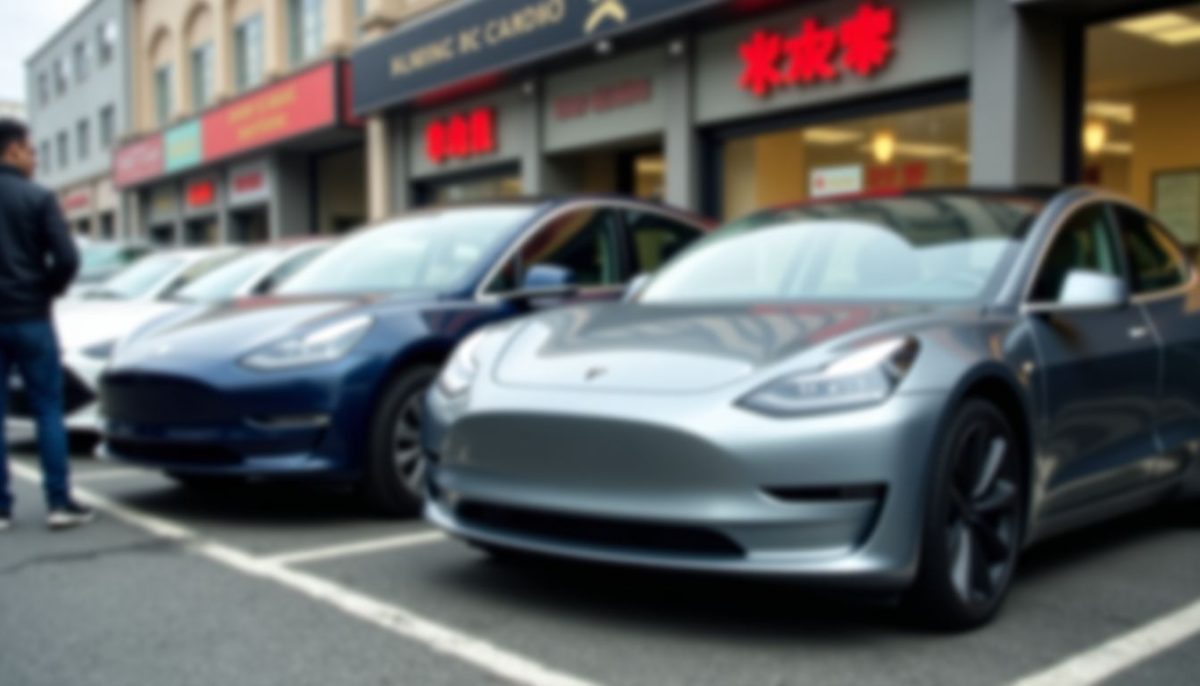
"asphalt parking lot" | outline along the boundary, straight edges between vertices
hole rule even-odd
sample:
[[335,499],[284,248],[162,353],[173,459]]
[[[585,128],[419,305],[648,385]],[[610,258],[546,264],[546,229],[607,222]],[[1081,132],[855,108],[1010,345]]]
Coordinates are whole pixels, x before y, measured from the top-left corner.
[[76,490],[100,511],[101,521],[82,531],[50,534],[43,526],[35,463],[24,446],[13,464],[17,527],[0,537],[0,682],[8,686],[118,684],[531,684],[535,685],[850,684],[1195,684],[1200,682],[1200,506],[1176,507],[1133,516],[1042,545],[1026,557],[1005,613],[993,626],[962,636],[923,632],[875,599],[734,581],[552,564],[514,564],[492,561],[421,523],[376,520],[345,494],[283,487],[246,487],[201,494],[185,490],[157,475],[77,457]]

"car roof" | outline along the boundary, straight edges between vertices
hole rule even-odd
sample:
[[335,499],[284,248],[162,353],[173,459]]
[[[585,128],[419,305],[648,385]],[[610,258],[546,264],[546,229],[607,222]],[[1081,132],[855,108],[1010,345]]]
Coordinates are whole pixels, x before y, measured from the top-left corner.
[[420,215],[425,213],[463,209],[476,209],[526,207],[532,210],[548,210],[577,203],[614,204],[641,207],[648,211],[654,211],[671,215],[685,221],[705,227],[711,227],[716,224],[710,219],[675,206],[614,194],[595,193],[539,196],[521,196],[512,198],[471,201],[459,201],[412,209],[366,224],[362,228],[380,226],[400,218]]

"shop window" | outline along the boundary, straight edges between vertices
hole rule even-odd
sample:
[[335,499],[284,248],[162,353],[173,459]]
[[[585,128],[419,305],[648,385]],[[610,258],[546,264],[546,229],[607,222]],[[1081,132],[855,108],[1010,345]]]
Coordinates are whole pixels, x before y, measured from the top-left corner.
[[868,117],[833,121],[813,125],[775,130],[726,142],[723,152],[723,213],[726,218],[737,218],[761,208],[845,195],[879,193],[934,186],[959,186],[967,184],[970,159],[968,148],[968,106],[962,102]]
[[519,288],[528,269],[536,265],[553,265],[569,269],[574,273],[576,285],[583,287],[597,287],[621,284],[625,280],[620,265],[616,239],[618,233],[616,213],[610,210],[590,208],[564,214],[541,229],[524,244],[518,255],[505,266],[489,288],[490,292],[507,292]]
[[1034,302],[1054,302],[1058,300],[1069,272],[1077,269],[1095,271],[1120,276],[1118,253],[1113,243],[1114,236],[1106,206],[1099,204],[1094,204],[1079,211],[1058,234],[1043,261],[1030,299]]
[[1127,257],[1131,272],[1132,290],[1138,294],[1170,289],[1183,284],[1187,276],[1186,259],[1182,252],[1170,237],[1167,231],[1143,214],[1125,207],[1116,207]]
[[1196,135],[1196,122],[1200,117],[1200,3],[1192,3],[1163,10],[1122,17],[1093,25],[1087,31],[1085,100],[1081,124],[1082,181],[1126,196],[1155,213],[1178,241],[1193,250],[1200,242],[1200,139]]
[[629,211],[624,213],[624,217],[631,245],[631,252],[635,261],[634,269],[639,273],[650,273],[658,270],[660,266],[677,254],[700,235],[695,229],[655,213],[638,211]]

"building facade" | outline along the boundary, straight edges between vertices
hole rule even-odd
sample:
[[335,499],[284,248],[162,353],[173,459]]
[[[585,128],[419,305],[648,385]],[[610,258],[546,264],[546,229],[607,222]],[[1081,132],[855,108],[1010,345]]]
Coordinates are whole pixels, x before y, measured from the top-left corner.
[[222,242],[255,243],[292,236],[341,233],[366,220],[365,163],[362,124],[351,112],[348,56],[373,5],[362,0],[130,0],[133,29],[131,71],[134,131],[122,144],[114,161],[114,176],[135,217],[136,233],[160,245],[199,245]]
[[4,99],[0,99],[0,117],[17,119],[23,121],[27,120],[27,113],[25,107],[24,102],[16,100]]
[[39,159],[37,180],[58,193],[66,218],[77,234],[100,238],[115,238],[121,235],[124,218],[121,202],[111,179],[112,155],[121,134],[129,128],[128,98],[129,53],[125,45],[128,34],[128,4],[120,0],[92,0],[26,61],[27,119]]
[[368,120],[369,202],[374,217],[446,200],[577,191],[614,192],[657,198],[726,219],[760,207],[838,194],[964,184],[1094,183],[1125,193],[1162,214],[1185,242],[1195,244],[1200,233],[1200,151],[1188,128],[1200,115],[1200,3],[1121,0],[819,0],[803,2],[682,0],[466,0],[375,37],[354,53],[354,112]]

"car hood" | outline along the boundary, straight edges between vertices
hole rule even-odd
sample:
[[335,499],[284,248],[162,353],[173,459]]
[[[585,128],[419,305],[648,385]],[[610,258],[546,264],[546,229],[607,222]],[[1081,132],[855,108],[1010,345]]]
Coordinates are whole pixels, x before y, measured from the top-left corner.
[[176,361],[214,361],[234,359],[326,319],[364,309],[377,299],[365,297],[324,297],[320,298],[255,298],[232,301],[194,309],[184,316],[165,319],[127,340],[118,349],[112,365],[139,364],[151,359],[160,364]]
[[177,310],[180,305],[167,301],[63,301],[56,305],[54,315],[56,328],[62,350],[68,353],[95,345],[120,340],[150,321]]
[[494,373],[497,383],[515,387],[661,393],[703,392],[746,379],[783,362],[810,354],[815,366],[840,347],[860,338],[913,330],[945,316],[944,308],[907,305],[869,305],[813,304],[774,306],[728,306],[716,307],[621,304],[558,310],[529,319],[511,334],[499,355]]

